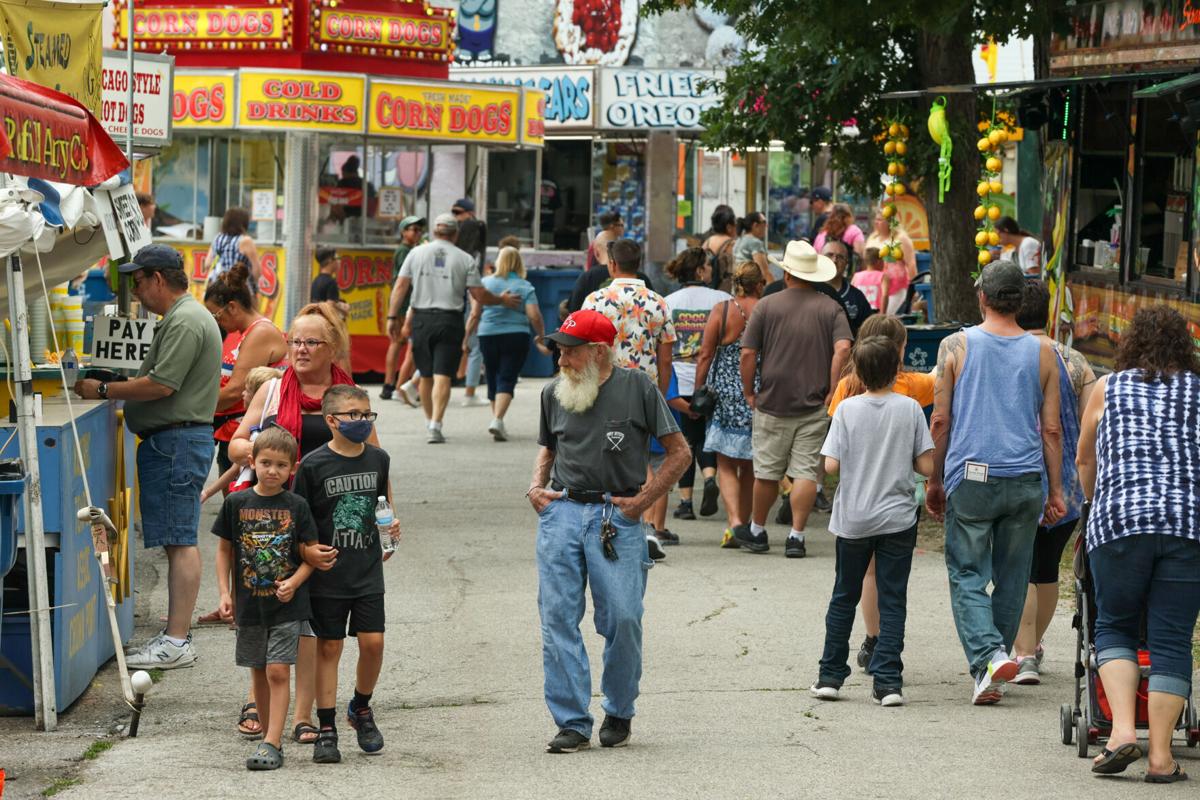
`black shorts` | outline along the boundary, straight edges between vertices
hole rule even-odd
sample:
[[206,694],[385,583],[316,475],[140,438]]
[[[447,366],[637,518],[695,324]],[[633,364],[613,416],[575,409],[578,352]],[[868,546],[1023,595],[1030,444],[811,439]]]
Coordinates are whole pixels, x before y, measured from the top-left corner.
[[1051,528],[1039,527],[1035,539],[1030,581],[1034,584],[1058,584],[1060,562],[1064,550],[1079,522],[1078,518]]
[[465,323],[461,312],[414,310],[411,328],[411,343],[415,365],[423,377],[439,375],[452,377],[456,375],[462,358],[465,333]]
[[347,637],[347,620],[349,624],[349,636],[356,636],[360,633],[384,633],[385,627],[384,595],[382,593],[353,598],[340,598],[312,597],[311,602],[312,617],[311,621],[312,629],[318,639],[341,640]]

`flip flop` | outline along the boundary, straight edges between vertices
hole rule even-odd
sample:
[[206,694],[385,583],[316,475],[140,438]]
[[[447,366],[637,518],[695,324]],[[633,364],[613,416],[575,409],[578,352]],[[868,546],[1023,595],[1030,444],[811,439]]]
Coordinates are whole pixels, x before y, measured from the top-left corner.
[[1101,752],[1102,759],[1094,763],[1091,772],[1098,774],[1110,775],[1123,772],[1132,764],[1140,759],[1143,754],[1141,747],[1134,742],[1119,746],[1114,752],[1104,748]]
[[[256,704],[252,702],[243,706],[238,720],[237,729],[240,734],[249,739],[255,739],[262,736],[263,732],[260,720],[256,710]],[[258,730],[248,729],[247,722],[255,722],[258,726]]]
[[297,723],[294,729],[293,736],[293,741],[300,744],[310,745],[315,743],[319,734],[319,729],[310,723]]
[[255,752],[246,762],[247,770],[258,771],[272,770],[279,769],[283,764],[283,755],[282,750],[266,742],[261,742]]
[[195,624],[198,626],[205,625],[212,625],[225,624],[219,611],[214,611],[198,617]]
[[1144,782],[1155,784],[1165,784],[1188,780],[1189,778],[1188,774],[1182,771],[1178,762],[1175,762],[1173,772],[1166,774],[1159,774],[1147,772],[1144,777]]

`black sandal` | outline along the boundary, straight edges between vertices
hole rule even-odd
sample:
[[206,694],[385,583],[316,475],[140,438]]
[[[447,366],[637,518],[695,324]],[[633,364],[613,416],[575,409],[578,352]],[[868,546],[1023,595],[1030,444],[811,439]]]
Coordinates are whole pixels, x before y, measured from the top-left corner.
[[[319,729],[310,723],[299,723],[295,725],[293,736],[293,741],[299,744],[311,745],[315,743],[319,735]],[[308,739],[302,738],[311,735]]]
[[1139,743],[1129,743],[1120,746],[1114,751],[1104,748],[1101,752],[1101,760],[1093,763],[1092,772],[1098,774],[1109,775],[1122,773],[1132,764],[1142,758],[1143,753]]
[[255,752],[246,762],[247,770],[262,771],[279,769],[283,764],[283,751],[267,742],[261,742]]
[[[239,716],[237,727],[238,732],[245,738],[253,740],[262,736],[263,732],[261,722],[256,710],[256,704],[252,702],[244,705]],[[242,727],[249,721],[258,723],[259,730],[255,731],[247,730]]]
[[1167,784],[1187,780],[1189,779],[1188,774],[1182,771],[1179,762],[1175,761],[1173,772],[1165,774],[1159,774],[1147,772],[1144,777],[1144,782],[1155,784]]

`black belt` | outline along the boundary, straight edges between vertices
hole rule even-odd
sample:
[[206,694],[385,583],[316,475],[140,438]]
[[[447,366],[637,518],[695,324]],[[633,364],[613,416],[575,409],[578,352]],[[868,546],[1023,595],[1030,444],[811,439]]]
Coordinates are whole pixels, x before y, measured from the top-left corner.
[[462,309],[455,310],[438,308],[418,309],[413,308],[414,315],[424,314],[433,315],[453,315],[462,316],[464,312]]
[[[605,492],[590,490],[569,489],[552,482],[551,487],[554,491],[563,492],[565,498],[583,504],[600,504],[605,503]],[[636,496],[641,489],[629,489],[627,490],[608,492],[609,496],[626,498]]]
[[173,423],[148,429],[138,434],[139,438],[144,440],[159,433],[170,430],[203,427],[212,428],[212,422],[184,422],[182,423]]

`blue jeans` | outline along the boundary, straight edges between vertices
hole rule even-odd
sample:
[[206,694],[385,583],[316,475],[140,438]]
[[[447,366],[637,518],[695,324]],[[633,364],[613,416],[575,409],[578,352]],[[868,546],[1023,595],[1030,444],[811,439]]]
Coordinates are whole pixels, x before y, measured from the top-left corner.
[[839,687],[852,672],[848,665],[849,643],[857,606],[861,597],[863,580],[873,556],[876,562],[876,580],[880,621],[880,635],[869,666],[876,688],[902,688],[902,658],[906,613],[907,590],[917,532],[915,523],[909,530],[857,539],[838,537],[836,541],[836,569],[835,582],[826,617],[826,640],[820,663],[820,678]]
[[628,520],[614,509],[611,520],[618,531],[613,541],[618,559],[605,558],[600,540],[600,526],[606,504],[581,504],[561,498],[552,502],[540,515],[536,549],[539,580],[538,600],[543,642],[544,688],[546,703],[558,729],[568,728],[590,738],[594,721],[589,711],[592,688],[589,663],[579,626],[585,611],[585,587],[590,582],[596,630],[605,640],[601,686],[605,714],[632,719],[642,670],[642,627],[643,599],[650,562],[641,522]]
[[[990,478],[985,482],[963,481],[947,497],[945,520],[945,558],[949,575],[952,610],[958,634],[972,673],[976,678],[985,671],[993,655],[1000,649],[1010,650],[1018,630],[1027,592],[1036,533],[1044,503],[1040,473],[1031,473],[1011,478]],[[987,592],[989,583],[993,586],[991,596]]]
[[[468,345],[469,349],[466,368],[465,387],[479,387],[483,365],[483,359],[477,334],[472,334],[468,339]],[[467,303],[464,309],[464,319],[469,319],[472,304]]]
[[145,547],[182,546],[196,546],[200,512],[200,496],[213,460],[214,448],[211,425],[164,430],[142,440],[137,448],[136,459],[139,488],[139,506]]
[[1151,656],[1149,690],[1185,697],[1190,696],[1192,669],[1191,641],[1200,607],[1200,542],[1171,535],[1129,535],[1103,544],[1088,552],[1089,564],[1094,580],[1097,609],[1095,644],[1099,665],[1115,660],[1137,661],[1143,615],[1146,622],[1146,644]]

